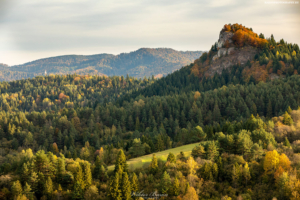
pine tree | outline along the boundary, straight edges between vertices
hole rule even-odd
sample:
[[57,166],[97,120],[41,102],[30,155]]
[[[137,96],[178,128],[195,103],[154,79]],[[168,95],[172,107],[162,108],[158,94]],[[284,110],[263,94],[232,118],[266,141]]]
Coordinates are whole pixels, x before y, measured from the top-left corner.
[[131,186],[128,176],[129,175],[125,172],[123,172],[122,179],[121,189],[122,193],[122,199],[125,200],[129,200],[131,197]]
[[132,177],[131,184],[131,188],[133,192],[137,192],[139,187],[138,186],[138,179],[135,173],[134,172]]
[[97,179],[101,178],[100,177],[100,175],[101,165],[102,167],[100,157],[98,154],[95,161],[95,167],[93,173],[94,173],[93,177]]
[[203,157],[204,154],[205,156],[205,151],[203,146],[201,145],[197,145],[199,146],[194,147],[191,154],[195,159],[198,157]]
[[178,179],[176,178],[178,177],[175,177],[172,188],[172,192],[174,196],[178,196],[180,193],[180,184]]
[[24,163],[22,169],[22,181],[23,183],[28,181],[29,179],[30,172],[28,168],[26,163]]
[[126,157],[122,149],[121,150],[120,149],[116,160],[114,172],[115,173],[120,169],[118,168],[122,169],[123,172],[128,172],[128,166],[126,162]]
[[237,163],[234,165],[233,164],[232,177],[232,184],[233,182],[235,189],[239,181],[240,175],[239,167]]
[[12,194],[14,197],[18,197],[18,196],[22,195],[23,189],[22,191],[22,187],[19,180],[18,180],[14,182],[13,183],[11,189]]
[[78,181],[76,181],[73,188],[72,195],[72,199],[80,200],[83,199],[83,191],[81,183]]
[[79,164],[77,171],[75,175],[75,183],[78,182],[79,182],[79,183],[82,188],[83,191],[85,187],[84,178],[84,176],[82,170],[82,168]]
[[219,169],[218,173],[219,181],[221,181],[223,176],[223,166],[222,157],[219,157],[217,161],[218,171]]
[[116,175],[111,178],[108,192],[108,197],[112,200],[120,200],[122,199],[121,194],[121,190],[119,188],[120,184],[119,186],[119,173],[115,173],[115,174]]
[[52,179],[49,177],[48,177],[45,184],[44,189],[44,194],[45,194],[50,198],[52,195],[53,190],[53,186]]
[[267,116],[269,119],[272,118],[273,115],[272,110],[272,104],[271,100],[269,100],[267,108]]
[[62,182],[63,176],[65,173],[65,160],[62,158],[58,158],[57,165],[57,178],[58,182]]
[[215,122],[219,122],[221,118],[220,108],[219,110],[218,104],[215,104],[213,112],[213,119]]
[[156,173],[158,170],[158,164],[157,159],[154,153],[153,156],[152,161],[149,167],[150,171],[152,174],[156,174]]
[[207,155],[207,159],[211,160],[215,160],[215,157],[216,159],[219,155],[218,147],[217,146],[214,141],[213,141],[209,143],[208,146],[206,153]]
[[25,196],[29,199],[33,199],[33,195],[32,194],[30,185],[26,182],[24,188],[23,192]]
[[91,186],[92,182],[92,176],[90,167],[90,163],[86,162],[84,164],[84,179],[85,187],[87,188]]
[[139,130],[140,128],[140,122],[138,117],[136,117],[135,130]]
[[167,161],[169,161],[171,163],[176,163],[176,159],[174,154],[170,152],[168,156]]
[[167,194],[169,193],[170,185],[171,187],[171,182],[170,175],[165,171],[162,176],[160,184],[161,193],[163,194]]
[[193,188],[195,187],[189,187],[189,188],[183,198],[183,200],[198,200],[199,198],[197,194],[195,189]]
[[164,149],[164,143],[162,139],[161,135],[160,133],[157,137],[156,150],[159,151],[163,151]]
[[246,181],[246,185],[247,187],[247,183],[251,178],[250,172],[249,169],[247,161],[246,163],[243,170],[243,175]]
[[288,114],[291,114],[292,110],[290,106],[289,105],[287,110]]
[[218,166],[215,162],[213,165],[212,163],[212,173],[215,181],[216,179],[217,181],[218,173]]
[[185,193],[183,194],[187,194],[188,191],[190,187],[189,183],[187,182],[185,186]]
[[286,125],[290,125],[289,126],[293,124],[293,121],[291,117],[288,113],[287,110],[284,115],[283,123]]
[[290,143],[287,137],[285,137],[285,140],[284,145],[288,147],[291,147]]

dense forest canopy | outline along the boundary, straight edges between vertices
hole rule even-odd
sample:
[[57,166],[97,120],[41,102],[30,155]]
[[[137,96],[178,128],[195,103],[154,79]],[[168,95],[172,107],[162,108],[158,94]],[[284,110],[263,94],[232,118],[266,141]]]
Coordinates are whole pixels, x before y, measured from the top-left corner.
[[[211,76],[197,76],[192,72],[197,62],[207,62],[215,47],[208,53],[203,55],[195,62],[161,79],[155,77],[139,79],[130,76],[66,75],[51,75],[0,83],[0,199],[120,199],[142,199],[141,194],[151,194],[162,195],[159,199],[223,199],[268,200],[274,198],[279,200],[292,199],[299,199],[300,195],[300,89],[300,78],[295,71],[299,65],[299,47],[282,42],[278,43],[261,35],[255,35],[252,30],[241,26],[225,25],[224,30],[234,34],[244,32],[260,41],[267,41],[266,45],[254,47],[259,49],[257,56],[245,64],[236,64]],[[258,69],[271,71],[277,61],[295,67],[293,71],[285,70],[276,78],[271,78],[272,72],[263,81],[252,75],[248,76],[256,62]],[[125,161],[151,154],[151,159],[136,165],[128,165]],[[191,149],[186,149],[177,155],[173,150],[190,144],[196,145]],[[165,159],[158,155],[165,150],[170,152]],[[262,55],[272,60],[273,65],[265,68],[271,62],[262,60]],[[274,54],[269,45],[273,45],[278,55]],[[251,38],[241,43],[248,45]],[[288,55],[291,51],[291,59],[285,60]]]

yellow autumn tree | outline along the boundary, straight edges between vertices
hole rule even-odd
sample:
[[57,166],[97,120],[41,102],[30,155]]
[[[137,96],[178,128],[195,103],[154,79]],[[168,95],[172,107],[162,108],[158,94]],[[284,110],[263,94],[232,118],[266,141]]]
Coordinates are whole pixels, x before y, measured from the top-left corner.
[[187,171],[188,169],[188,174],[195,174],[197,169],[197,161],[196,163],[192,156],[190,157],[189,158],[186,163]]
[[196,101],[201,95],[202,94],[198,91],[196,91],[194,95],[194,101]]
[[278,167],[279,163],[279,159],[280,157],[277,151],[275,150],[271,151],[267,152],[267,153],[264,160],[264,169],[267,174],[271,174],[275,172]]
[[288,171],[290,168],[291,163],[288,157],[283,153],[282,153],[279,158],[279,166],[280,166],[286,171]]
[[184,195],[183,200],[198,200],[199,198],[194,188],[195,187],[189,187],[189,189],[188,189],[186,194]]

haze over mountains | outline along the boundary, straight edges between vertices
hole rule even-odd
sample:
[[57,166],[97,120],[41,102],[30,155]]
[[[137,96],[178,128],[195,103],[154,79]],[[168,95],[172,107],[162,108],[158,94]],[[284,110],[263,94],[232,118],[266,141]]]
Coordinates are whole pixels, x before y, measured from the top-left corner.
[[146,76],[148,77],[153,75],[160,77],[168,74],[192,62],[201,56],[202,52],[200,51],[178,51],[168,48],[158,48],[154,49],[150,48],[141,48],[136,51],[128,53],[122,53],[118,55],[107,54],[87,55],[89,56],[81,55],[66,55],[41,59],[23,64],[10,67],[4,64],[0,64],[0,81],[7,81],[16,80],[24,78],[30,78],[44,74],[46,69],[48,74],[71,74],[75,73],[81,75],[85,74],[96,75],[105,75],[110,76],[117,75],[121,75],[125,76],[126,74],[140,78]]

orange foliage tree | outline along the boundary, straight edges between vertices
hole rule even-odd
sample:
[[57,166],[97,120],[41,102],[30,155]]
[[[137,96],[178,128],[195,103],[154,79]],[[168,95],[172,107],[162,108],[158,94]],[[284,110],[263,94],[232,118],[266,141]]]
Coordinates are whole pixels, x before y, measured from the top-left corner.
[[242,47],[247,44],[255,47],[263,48],[268,42],[266,39],[260,38],[259,37],[259,36],[250,29],[245,27],[240,24],[235,24],[231,25],[224,25],[223,31],[229,32],[230,31],[234,33],[232,39],[237,46]]

